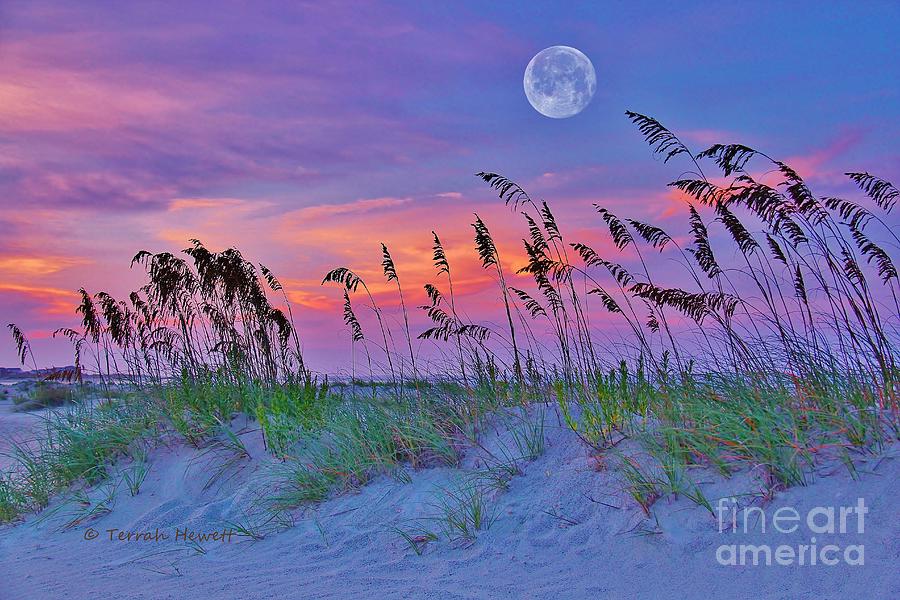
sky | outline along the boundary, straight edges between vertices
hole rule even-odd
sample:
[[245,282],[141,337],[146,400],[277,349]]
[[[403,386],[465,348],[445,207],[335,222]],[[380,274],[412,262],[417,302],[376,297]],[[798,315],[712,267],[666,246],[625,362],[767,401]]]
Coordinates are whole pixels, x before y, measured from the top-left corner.
[[[895,181],[900,180],[900,35],[900,4],[893,2],[692,3],[650,2],[184,2],[172,3],[0,1],[0,321],[17,323],[30,337],[39,366],[71,364],[70,348],[51,331],[78,323],[73,311],[79,287],[123,297],[142,283],[142,274],[128,266],[136,250],[179,251],[194,237],[216,251],[231,246],[274,270],[287,288],[310,366],[325,371],[344,367],[349,359],[349,335],[341,322],[340,290],[319,285],[329,268],[348,265],[372,282],[378,301],[396,302],[380,274],[380,241],[390,246],[411,305],[425,303],[422,284],[436,280],[430,260],[431,230],[439,232],[457,273],[459,301],[473,318],[491,322],[498,306],[496,284],[477,262],[472,243],[473,211],[482,217],[500,241],[501,256],[511,269],[522,265],[521,223],[474,174],[480,171],[500,171],[550,203],[571,239],[601,242],[602,223],[590,205],[599,203],[620,215],[684,229],[685,202],[664,186],[686,167],[654,158],[624,110],[654,115],[698,151],[715,142],[744,142],[792,164],[820,194],[853,194],[842,172],[863,169]],[[590,58],[597,72],[597,93],[585,111],[571,119],[549,119],[530,108],[521,85],[526,64],[539,50],[554,45],[576,46]],[[5,335],[0,345],[0,366],[17,364],[12,339]],[[412,328],[422,330],[425,320],[416,310]]]

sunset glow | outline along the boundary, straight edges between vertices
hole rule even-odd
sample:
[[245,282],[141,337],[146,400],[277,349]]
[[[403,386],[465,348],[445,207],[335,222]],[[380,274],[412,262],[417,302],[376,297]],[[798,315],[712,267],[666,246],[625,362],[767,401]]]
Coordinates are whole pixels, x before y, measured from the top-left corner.
[[[853,15],[831,15],[827,9],[792,16],[775,6],[692,8],[660,3],[651,17],[636,7],[611,16],[588,6],[554,14],[518,3],[422,5],[417,3],[339,5],[325,11],[318,2],[285,4],[272,12],[248,5],[213,10],[207,2],[188,3],[178,10],[139,5],[10,3],[0,6],[0,308],[3,323],[14,321],[28,334],[40,365],[70,363],[70,347],[49,334],[58,327],[74,326],[78,287],[124,296],[143,281],[139,269],[129,269],[130,258],[140,249],[178,252],[195,237],[216,251],[234,245],[248,258],[272,269],[286,287],[309,364],[324,372],[348,366],[350,337],[341,321],[341,292],[319,285],[326,270],[344,264],[365,277],[377,299],[394,303],[394,289],[381,275],[380,242],[388,244],[413,307],[426,302],[422,284],[437,280],[431,260],[432,229],[447,247],[461,309],[487,322],[500,317],[496,284],[473,250],[471,223],[477,211],[499,240],[500,255],[511,273],[524,264],[520,222],[473,173],[489,169],[512,177],[535,197],[549,201],[571,240],[609,248],[592,203],[686,234],[684,198],[664,185],[679,176],[683,166],[653,161],[644,141],[622,114],[627,108],[653,114],[698,150],[716,142],[745,142],[784,159],[823,194],[853,191],[843,172],[866,169],[896,181],[900,176],[899,38],[889,21],[859,5]],[[598,69],[598,93],[583,113],[563,121],[546,119],[531,108],[521,90],[522,70],[537,50],[558,43],[579,47]],[[16,365],[15,349],[8,338],[0,347],[0,365]],[[733,41],[760,35],[753,57]],[[864,29],[871,33],[847,50],[846,32]],[[415,309],[412,328],[421,330],[427,320]],[[779,60],[791,56],[789,72]]]

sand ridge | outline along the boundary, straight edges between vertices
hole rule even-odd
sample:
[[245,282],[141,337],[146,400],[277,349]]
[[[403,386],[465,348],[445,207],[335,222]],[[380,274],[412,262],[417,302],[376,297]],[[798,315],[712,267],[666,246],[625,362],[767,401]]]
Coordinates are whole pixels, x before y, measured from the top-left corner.
[[[729,542],[709,513],[683,498],[658,500],[650,520],[625,493],[614,469],[598,470],[596,460],[548,408],[545,452],[489,499],[496,520],[472,542],[433,540],[417,555],[396,531],[430,526],[440,492],[459,484],[508,441],[501,427],[486,432],[483,447],[469,450],[460,468],[439,467],[408,471],[409,479],[381,476],[358,490],[346,492],[313,507],[296,511],[296,525],[256,541],[234,536],[228,541],[208,537],[198,545],[184,538],[190,533],[209,536],[243,517],[254,496],[264,489],[272,465],[251,422],[235,424],[252,455],[228,477],[206,486],[217,457],[170,437],[149,451],[150,472],[139,494],[133,497],[121,486],[111,513],[66,530],[67,508],[44,520],[32,517],[15,526],[0,528],[0,600],[110,597],[126,599],[223,598],[614,598],[888,598],[900,595],[900,579],[895,568],[900,552],[897,509],[899,461],[889,453],[862,466],[859,482],[842,469],[823,470],[811,486],[782,491],[765,508],[768,512],[787,505],[802,512],[818,505],[846,505],[863,496],[870,507],[864,535],[842,536],[841,543],[865,543],[865,566],[722,566],[716,562],[716,547]],[[698,475],[710,500],[753,489],[752,477],[740,474],[729,480]],[[791,534],[737,536],[745,543],[806,543],[807,532]],[[89,528],[98,537],[87,540]]]

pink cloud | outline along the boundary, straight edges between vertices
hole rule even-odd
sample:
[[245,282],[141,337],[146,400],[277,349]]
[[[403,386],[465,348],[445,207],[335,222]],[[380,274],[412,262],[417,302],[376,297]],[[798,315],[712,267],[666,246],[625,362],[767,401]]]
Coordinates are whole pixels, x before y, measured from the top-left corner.
[[863,132],[855,129],[844,131],[824,147],[804,154],[789,157],[782,162],[793,168],[805,179],[812,181],[817,180],[822,183],[833,183],[842,182],[846,179],[842,174],[848,169],[840,167],[829,167],[835,159],[844,155],[863,139]]
[[326,205],[318,205],[306,207],[286,214],[283,218],[287,220],[298,219],[312,219],[352,214],[357,215],[375,210],[397,207],[411,202],[413,198],[404,198],[382,197],[383,198],[360,199],[352,202]]

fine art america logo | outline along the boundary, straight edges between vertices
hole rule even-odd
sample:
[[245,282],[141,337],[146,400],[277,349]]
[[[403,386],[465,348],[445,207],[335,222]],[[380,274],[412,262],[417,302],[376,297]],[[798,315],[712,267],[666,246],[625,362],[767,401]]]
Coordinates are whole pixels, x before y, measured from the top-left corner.
[[865,549],[863,544],[839,545],[816,536],[831,536],[863,534],[865,529],[865,515],[870,511],[863,498],[858,498],[855,505],[845,506],[815,506],[803,514],[791,506],[780,507],[769,514],[761,507],[739,507],[736,498],[721,498],[716,508],[719,532],[728,535],[752,535],[771,542],[777,536],[794,534],[791,538],[791,542],[799,536],[803,543],[728,543],[720,545],[716,550],[716,559],[719,564],[727,566],[748,565],[764,565],[833,566],[842,563],[853,566],[864,565]]

